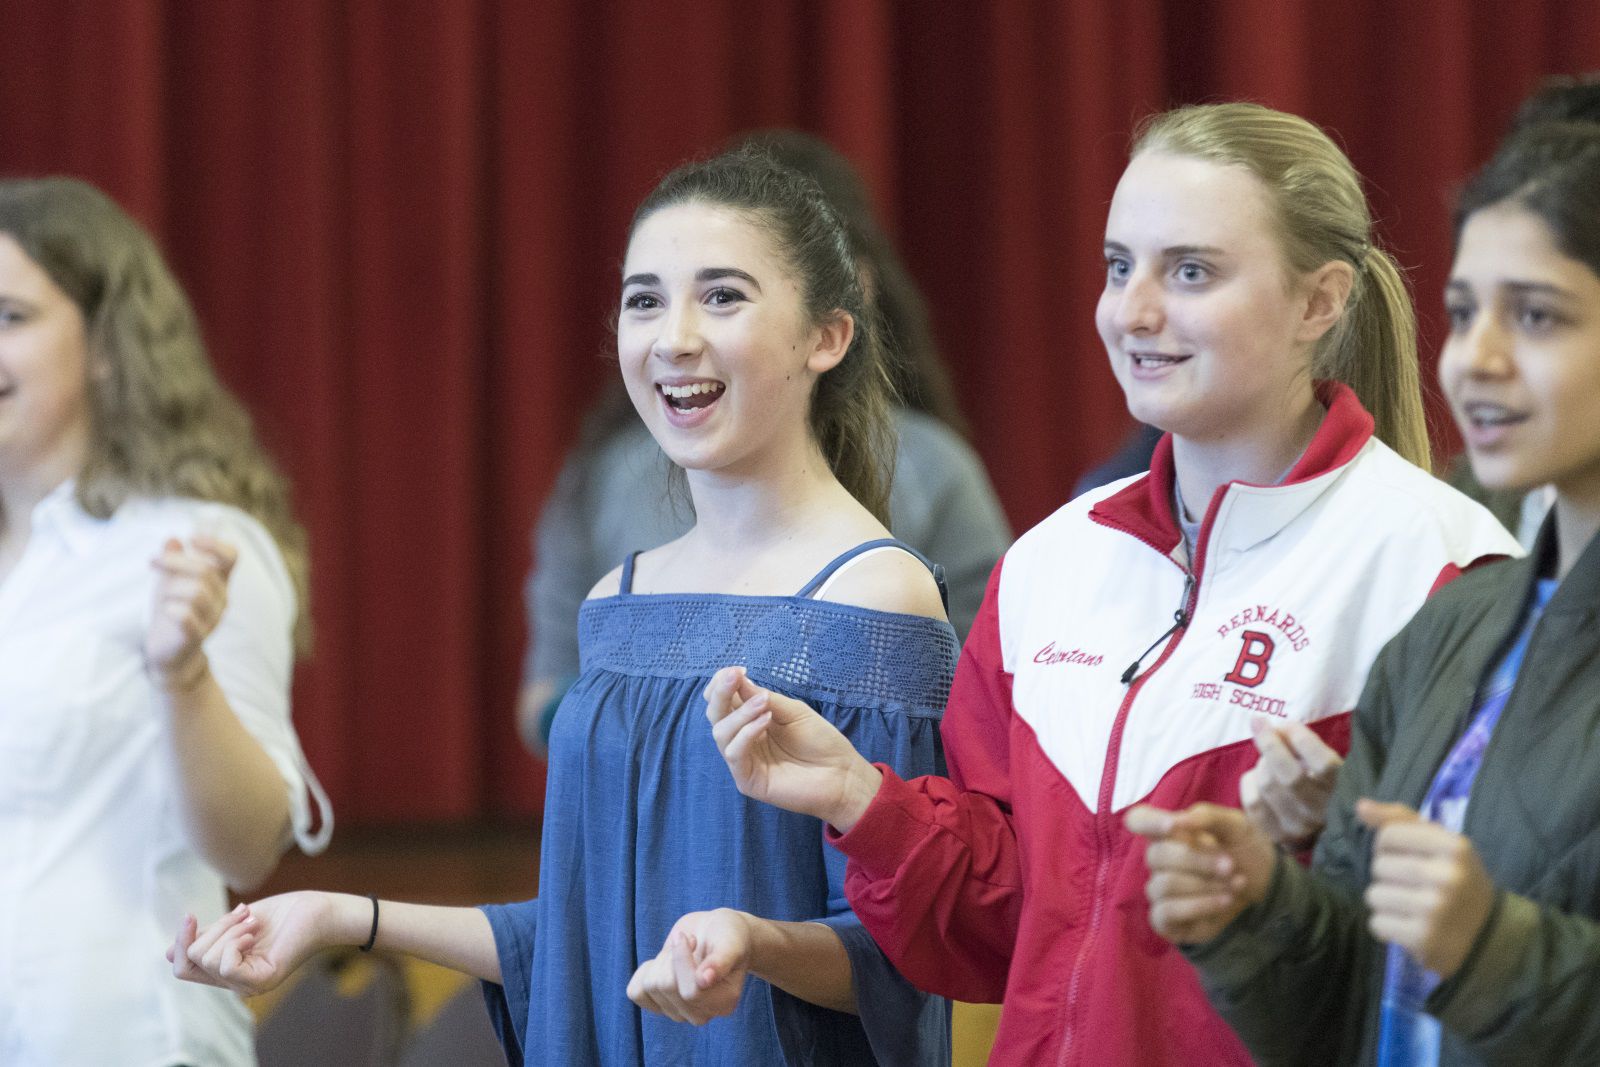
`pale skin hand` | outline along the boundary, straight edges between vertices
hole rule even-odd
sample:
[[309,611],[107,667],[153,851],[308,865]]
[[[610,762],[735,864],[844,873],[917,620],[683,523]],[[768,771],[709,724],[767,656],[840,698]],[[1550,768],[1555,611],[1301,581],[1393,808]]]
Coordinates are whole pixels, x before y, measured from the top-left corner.
[[257,885],[273,870],[290,836],[290,810],[283,779],[265,751],[240,722],[212,674],[203,644],[216,628],[226,608],[228,580],[239,555],[233,544],[199,533],[187,544],[170,537],[151,565],[157,573],[151,615],[144,642],[144,656],[165,710],[166,735],[181,818],[195,850],[237,891]]
[[146,632],[144,647],[146,660],[158,680],[168,689],[187,689],[196,685],[207,668],[201,644],[214,630],[226,607],[228,578],[238,558],[235,546],[203,534],[196,534],[187,547],[178,538],[169,538],[152,564],[158,575],[150,624]]
[[863,815],[881,785],[882,774],[858,753],[834,726],[804,703],[760,687],[750,681],[741,667],[727,667],[718,672],[706,686],[707,716],[713,727],[713,736],[742,794],[784,809],[816,817],[847,833]]
[[[174,944],[166,951],[176,978],[221,987],[249,997],[275,988],[315,952],[339,943],[339,901],[327,893],[293,892],[241,905],[200,931],[193,916],[183,917]],[[369,907],[371,902],[353,898]]]
[[1369,930],[1376,939],[1399,946],[1421,965],[1446,980],[1458,972],[1489,918],[1497,891],[1470,840],[1420,816],[1404,805],[1361,799],[1356,806],[1357,817],[1376,832],[1371,880],[1364,896],[1370,910]]
[[1326,809],[1344,760],[1306,725],[1293,722],[1279,726],[1259,717],[1251,722],[1252,737],[1259,754],[1258,762],[1240,778],[1241,805],[1247,816],[1278,844],[1295,851],[1309,848],[1323,829]]
[[737,1006],[749,970],[754,938],[751,916],[731,909],[686,914],[675,924],[658,956],[641,964],[628,984],[627,995],[634,1004],[676,1021],[701,1025],[711,1019],[731,1014]]
[[[275,988],[317,951],[336,946],[364,945],[372,929],[372,903],[367,897],[311,891],[286,893],[242,905],[200,931],[191,915],[183,919],[167,956],[178,978],[223,987],[251,996]],[[493,932],[485,915],[478,908],[433,906],[383,901],[376,941],[378,949],[406,954],[491,982],[502,982]]]
[[1147,839],[1146,860],[1150,873],[1147,889],[1152,929],[1174,944],[1197,944],[1212,940],[1247,907],[1266,898],[1279,855],[1275,844],[1239,810],[1202,802],[1176,813],[1142,804],[1129,810],[1123,820],[1128,830]]

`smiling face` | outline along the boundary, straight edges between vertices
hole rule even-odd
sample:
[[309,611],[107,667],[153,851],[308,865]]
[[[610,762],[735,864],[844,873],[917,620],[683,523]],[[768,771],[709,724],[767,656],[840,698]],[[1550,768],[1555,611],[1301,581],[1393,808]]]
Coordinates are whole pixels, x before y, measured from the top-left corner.
[[1463,226],[1446,298],[1451,330],[1439,364],[1440,379],[1465,442],[1475,475],[1488,488],[1522,490],[1553,483],[1564,495],[1600,501],[1600,278],[1585,264],[1562,253],[1542,219],[1514,203],[1504,202],[1476,211]]
[[809,321],[792,267],[775,250],[770,234],[745,213],[695,200],[660,208],[637,225],[626,253],[617,350],[628,393],[656,440],[674,462],[689,470],[737,471],[813,446],[806,421],[816,376],[836,365],[850,344],[849,318],[818,326]]
[[78,307],[9,235],[0,233],[0,474],[9,479],[22,477],[47,487],[78,473],[88,453],[91,426],[88,393],[89,358],[84,319]]
[[1304,408],[1311,389],[1311,346],[1330,324],[1307,316],[1308,299],[1291,277],[1277,232],[1267,187],[1246,169],[1151,149],[1135,156],[1119,181],[1108,216],[1105,247],[1107,273],[1095,320],[1133,417],[1194,441],[1225,442]]

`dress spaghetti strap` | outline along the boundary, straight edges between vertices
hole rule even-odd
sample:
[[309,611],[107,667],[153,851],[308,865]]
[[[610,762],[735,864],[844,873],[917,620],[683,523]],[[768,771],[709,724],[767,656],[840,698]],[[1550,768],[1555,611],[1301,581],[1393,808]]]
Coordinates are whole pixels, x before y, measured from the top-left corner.
[[623,595],[631,594],[634,574],[635,563],[640,551],[636,550],[628,554],[624,560],[620,577],[618,594]]
[[840,554],[821,569],[795,596],[799,598],[820,598],[834,579],[845,569],[868,554],[884,550],[899,550],[911,555],[928,567],[934,578],[944,606],[948,612],[948,590],[941,565],[934,563],[915,549],[897,539],[889,538],[879,538],[862,543]]

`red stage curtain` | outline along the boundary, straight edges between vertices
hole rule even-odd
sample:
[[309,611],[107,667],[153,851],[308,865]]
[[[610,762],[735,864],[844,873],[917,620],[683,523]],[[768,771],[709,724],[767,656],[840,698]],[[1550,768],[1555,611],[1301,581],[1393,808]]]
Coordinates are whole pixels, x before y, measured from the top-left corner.
[[630,0],[9,0],[0,48],[0,170],[80,173],[108,189],[158,232],[198,305],[222,374],[246,398],[293,477],[313,540],[319,649],[300,675],[296,721],[345,825],[530,813],[538,808],[543,775],[515,743],[510,716],[525,633],[520,598],[531,519],[587,404],[607,375],[607,327],[629,211],[662,170],[748,127],[790,124],[828,135],[861,165],[929,298],[982,453],[1019,529],[1045,516],[1129,425],[1092,326],[1104,212],[1135,119],[1170,103],[1244,97],[1299,111],[1333,129],[1370,180],[1385,234],[1414,274],[1430,355],[1438,340],[1450,188],[1487,154],[1521,96],[1544,74],[1600,67],[1600,6],[1586,0],[1299,3],[1295,0],[1039,0],[942,4],[855,0],[636,2]]

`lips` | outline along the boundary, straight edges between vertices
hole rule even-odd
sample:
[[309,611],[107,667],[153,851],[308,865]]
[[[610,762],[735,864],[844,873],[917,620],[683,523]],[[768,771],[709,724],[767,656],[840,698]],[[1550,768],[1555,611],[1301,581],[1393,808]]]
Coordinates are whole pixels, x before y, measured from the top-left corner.
[[1470,426],[1486,429],[1511,425],[1525,421],[1528,417],[1527,413],[1500,404],[1480,401],[1473,401],[1461,405],[1462,412]]
[[726,392],[726,384],[712,380],[706,380],[680,384],[664,383],[657,383],[657,388],[669,407],[681,411],[710,407]]
[[1154,367],[1179,364],[1186,361],[1191,357],[1184,355],[1148,352],[1128,353],[1136,365],[1144,367]]
[[1520,425],[1530,419],[1530,413],[1498,403],[1483,401],[1469,401],[1458,406],[1463,440],[1469,450],[1486,453],[1509,447],[1512,436]]
[[709,419],[714,409],[727,393],[727,383],[712,379],[677,378],[655,382],[655,386],[668,422],[679,429],[691,429]]
[[1141,380],[1157,379],[1163,377],[1174,368],[1181,365],[1191,359],[1191,355],[1150,351],[1126,352],[1129,361],[1131,374],[1134,379]]

